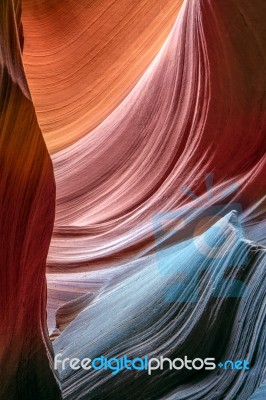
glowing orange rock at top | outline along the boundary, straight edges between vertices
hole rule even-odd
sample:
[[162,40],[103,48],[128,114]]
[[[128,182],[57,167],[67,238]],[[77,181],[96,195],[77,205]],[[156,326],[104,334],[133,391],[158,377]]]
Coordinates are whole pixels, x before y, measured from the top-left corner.
[[37,116],[49,150],[52,153],[65,147],[87,133],[106,117],[119,103],[136,82],[138,78],[161,47],[175,20],[183,0],[142,0],[135,2],[131,0],[109,1],[67,0],[63,2],[51,0],[23,0],[23,22],[25,37],[24,59],[27,77],[37,112]]

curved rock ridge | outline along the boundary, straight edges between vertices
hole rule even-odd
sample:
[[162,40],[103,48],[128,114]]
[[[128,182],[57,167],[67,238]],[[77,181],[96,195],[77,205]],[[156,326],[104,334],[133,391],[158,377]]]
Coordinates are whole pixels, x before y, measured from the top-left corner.
[[76,141],[98,125],[120,102],[133,86],[161,47],[172,27],[183,0],[122,0],[118,1],[108,0],[67,0],[63,2],[56,0],[23,0],[23,22],[25,34],[25,43],[24,60],[29,84],[36,108],[37,116],[49,150],[53,153]]
[[[119,0],[64,0],[3,0],[0,6],[0,307],[1,318],[0,339],[1,400],[25,399],[30,400],[84,399],[197,400],[243,400],[262,398],[265,392],[265,351],[266,171],[266,24],[266,4],[264,0]],[[109,371],[74,371],[68,366],[53,372],[54,352],[62,357],[164,357],[215,358],[217,365],[228,360],[249,360],[250,370],[225,370],[221,367],[212,370],[157,370],[150,377],[146,371],[121,371],[115,376]]]
[[[152,379],[143,373],[122,373],[115,377],[103,372],[72,371],[68,369],[60,373],[64,399],[100,398],[187,399],[247,399],[263,380],[265,333],[265,290],[264,277],[265,249],[255,244],[266,244],[265,225],[266,146],[265,135],[265,72],[266,62],[264,52],[266,36],[264,20],[266,5],[261,1],[187,1],[183,4],[172,31],[160,51],[131,92],[103,122],[81,139],[52,156],[57,186],[57,209],[53,236],[48,258],[48,270],[52,275],[53,306],[50,324],[55,350],[67,357],[95,357],[99,355],[149,355],[212,354],[219,359],[249,357],[252,363],[252,373],[197,374],[165,372]],[[199,249],[190,247],[186,251],[178,248],[193,236],[200,220],[209,217],[208,226],[214,226],[218,215],[229,215],[228,225],[233,227],[227,247],[238,231],[239,250],[230,254],[236,257],[236,267],[230,277],[243,281],[249,289],[247,296],[232,298],[225,295],[232,290],[232,282],[226,281],[221,290],[224,295],[213,298],[211,273],[227,268],[233,259],[227,258],[220,262],[210,256],[209,247],[216,247],[219,241],[209,245],[197,243],[205,257],[199,261],[208,271],[202,276],[201,287],[207,291],[195,304],[178,302],[164,303],[165,288],[169,282],[175,283],[176,276],[170,275],[168,281],[158,270],[158,261],[168,268],[176,263],[184,272],[197,267]],[[177,219],[177,233],[164,249],[165,231],[171,229],[171,218]],[[241,268],[242,250],[251,256],[245,268]],[[195,288],[191,284],[187,286],[187,296],[195,297]],[[253,242],[246,241],[240,233],[241,224],[245,225],[245,233]],[[233,208],[239,213],[240,224],[236,222]],[[166,229],[156,225],[162,218]],[[191,330],[186,322],[191,321]]]
[[[150,245],[153,238],[149,222],[155,213],[173,210],[192,201],[187,188],[199,197],[206,191],[205,174],[211,172],[214,176],[211,203],[237,201],[246,209],[260,202],[265,214],[265,153],[266,149],[265,132],[265,69],[266,63],[263,51],[266,36],[264,20],[265,6],[261,1],[199,1],[187,0],[182,7],[174,27],[164,46],[138,83],[124,101],[96,128],[89,134],[69,147],[53,155],[53,159],[57,188],[57,208],[54,232],[48,259],[48,267],[51,272],[71,270],[77,272],[86,271],[92,268],[120,263]],[[228,192],[227,199],[220,199],[220,192]],[[236,190],[228,191],[233,183]]]
[[47,331],[46,312],[46,285],[45,272],[46,260],[53,227],[55,203],[55,185],[52,164],[38,124],[25,77],[21,56],[23,37],[21,21],[21,0],[7,0],[0,2],[0,191],[1,195],[0,206],[0,356],[1,383],[0,400],[26,399],[31,400],[55,400],[61,398],[58,381],[54,374],[52,359],[53,352]]
[[[60,359],[77,357],[93,359],[102,356],[119,358],[127,354],[129,359],[146,356],[155,357],[182,358],[186,355],[191,359],[198,357],[205,359],[207,355],[216,359],[216,363],[230,359],[234,360],[247,358],[252,368],[252,373],[216,369],[211,371],[168,370],[154,372],[154,376],[149,376],[147,371],[134,371],[124,370],[113,376],[110,370],[72,370],[67,363],[62,370],[62,364],[58,363],[64,398],[69,399],[136,399],[160,399],[164,398],[179,399],[247,399],[263,379],[263,365],[265,365],[265,314],[263,310],[265,303],[265,272],[266,250],[258,247],[245,239],[235,211],[231,211],[199,236],[182,242],[168,242],[173,233],[165,239],[155,255],[142,257],[140,266],[132,276],[116,284],[113,288],[106,290],[78,315],[53,344],[56,354],[62,353]],[[206,253],[199,251],[198,243],[208,243],[209,249]]]

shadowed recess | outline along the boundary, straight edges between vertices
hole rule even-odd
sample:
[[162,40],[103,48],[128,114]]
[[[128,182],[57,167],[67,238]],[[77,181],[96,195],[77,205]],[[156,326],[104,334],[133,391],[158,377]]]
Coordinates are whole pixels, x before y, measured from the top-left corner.
[[52,164],[39,128],[25,77],[21,56],[23,38],[21,21],[21,2],[17,0],[4,1],[0,2],[0,194],[0,316],[0,365],[1,375],[0,398],[4,400],[22,399],[33,400],[55,400],[61,398],[57,380],[53,372],[52,359],[53,353],[47,330],[46,313],[46,285],[45,272],[46,260],[53,227],[55,203],[55,185]]

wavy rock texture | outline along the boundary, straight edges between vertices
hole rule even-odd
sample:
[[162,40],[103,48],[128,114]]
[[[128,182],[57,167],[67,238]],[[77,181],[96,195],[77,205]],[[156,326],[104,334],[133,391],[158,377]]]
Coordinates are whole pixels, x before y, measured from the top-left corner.
[[[61,2],[54,0],[24,0],[25,51],[24,62],[39,122],[52,157],[57,189],[55,222],[47,263],[48,299],[48,324],[55,351],[67,357],[128,356],[163,356],[173,358],[185,355],[192,357],[214,357],[218,360],[247,358],[251,364],[251,371],[161,371],[150,377],[146,373],[125,371],[115,376],[102,371],[74,371],[67,369],[59,371],[63,399],[168,399],[245,400],[263,395],[265,383],[265,273],[266,99],[266,25],[266,3],[262,0],[241,0],[129,1]],[[47,235],[41,245],[43,267],[50,236],[47,227],[52,225],[53,176],[31,101],[30,104],[39,141],[34,150],[43,151],[37,159],[46,161],[46,169],[34,165],[25,172],[25,182],[36,172],[44,192],[32,192],[40,208],[34,214],[33,240],[38,241],[38,232],[44,228]],[[11,83],[23,78],[16,87],[14,104],[21,104],[19,96],[27,97],[28,91],[19,53],[18,60],[8,62]],[[36,280],[36,295],[43,300],[41,289]],[[35,132],[26,117],[27,132]],[[10,187],[10,193],[17,198],[19,191]],[[15,206],[8,200],[7,211]],[[29,159],[28,146],[22,146]],[[40,277],[44,283],[44,266]],[[18,64],[20,75],[13,70]],[[6,121],[15,120],[11,113]],[[27,198],[25,204],[36,204]],[[180,276],[186,278],[180,286]]]
[[[243,238],[235,213],[231,212],[221,219],[219,233],[215,235],[215,225],[197,239],[199,243],[208,242],[215,250],[202,255],[195,247],[195,240],[191,239],[179,244],[170,245],[165,242],[160,245],[160,252],[157,256],[163,264],[163,274],[158,268],[155,257],[149,256],[141,258],[141,270],[103,294],[100,298],[82,312],[54,343],[55,353],[62,353],[62,359],[68,357],[73,358],[98,357],[103,354],[107,357],[122,357],[125,353],[129,358],[149,356],[163,356],[172,359],[186,355],[190,358],[198,357],[205,358],[208,353],[219,359],[245,359],[247,353],[253,370],[251,374],[230,373],[226,371],[210,373],[195,371],[165,371],[149,376],[146,371],[124,371],[115,376],[103,370],[90,372],[82,370],[73,372],[69,367],[59,372],[65,399],[126,399],[156,399],[168,397],[175,399],[221,399],[248,398],[263,376],[266,355],[263,350],[265,345],[265,316],[262,312],[265,293],[265,269],[266,251],[254,246]],[[185,271],[187,277],[181,285],[180,278]],[[225,271],[230,271],[230,279],[223,278]],[[107,314],[106,309],[111,309],[112,313]],[[206,271],[200,277],[199,271]],[[241,299],[237,296],[243,290]],[[166,295],[170,301],[163,301]]]
[[[68,371],[62,372],[63,393],[66,398],[105,398],[130,398],[157,399],[161,398],[214,399],[247,399],[263,379],[265,333],[265,285],[263,281],[264,250],[258,250],[251,244],[247,245],[247,251],[255,254],[248,265],[244,279],[249,289],[247,298],[239,300],[207,300],[210,293],[206,280],[206,302],[183,308],[177,303],[170,307],[163,304],[164,282],[155,273],[153,253],[161,254],[153,240],[165,237],[151,225],[154,215],[178,209],[185,222],[175,238],[176,243],[191,237],[190,226],[206,212],[212,213],[213,206],[233,203],[241,203],[244,210],[240,217],[246,225],[248,237],[265,245],[265,231],[261,227],[265,217],[265,57],[263,51],[265,44],[265,4],[260,2],[236,1],[185,1],[171,34],[160,52],[131,92],[110,116],[84,138],[53,156],[57,188],[57,211],[53,237],[48,260],[48,267],[51,272],[81,272],[120,265],[114,282],[110,281],[107,290],[103,281],[101,295],[92,298],[94,273],[90,272],[91,279],[90,296],[78,298],[62,307],[58,312],[57,334],[68,326],[55,342],[55,351],[64,351],[65,356],[111,354],[167,354],[173,356],[179,354],[214,354],[221,357],[242,357],[249,353],[254,371],[249,375],[226,374],[202,377],[181,374],[178,379],[169,373],[150,381],[145,375],[123,375],[115,379],[100,373],[86,374]],[[215,187],[205,195],[204,174],[213,171]],[[185,270],[190,264],[188,254],[182,253],[178,259]],[[133,271],[140,268],[141,272],[126,279],[129,266]],[[198,198],[189,203],[193,191]],[[211,268],[218,268],[218,263],[214,261]],[[189,328],[186,322],[191,320],[193,326]],[[223,290],[230,290],[230,281]],[[64,281],[58,274],[57,282]],[[207,190],[212,183],[208,178]],[[244,346],[242,337],[247,339]]]
[[21,399],[48,399],[52,400],[62,398],[53,372],[52,361],[52,350],[46,324],[46,285],[45,272],[46,260],[53,227],[55,203],[55,187],[52,165],[38,124],[25,77],[21,56],[23,38],[20,20],[21,12],[21,1],[1,1],[0,8],[0,127],[0,160],[1,164],[0,191],[1,195],[0,210],[0,310],[1,317],[0,334],[0,363],[1,377],[0,398],[4,400]]
[[188,202],[189,198],[182,190],[188,185],[199,197],[205,189],[204,174],[211,171],[215,177],[214,199],[233,182],[238,185],[238,191],[232,195],[246,208],[260,201],[265,194],[265,58],[262,50],[265,44],[265,25],[259,15],[265,15],[264,5],[260,2],[201,2],[187,1],[165,45],[133,90],[110,116],[94,130],[71,146],[52,156],[57,186],[57,208],[54,232],[49,254],[48,265],[51,271],[72,270],[77,272],[100,266],[115,264],[148,246],[153,239],[149,222],[154,213],[175,209]]
[[[59,309],[55,335],[66,329],[55,342],[55,351],[63,351],[66,356],[137,354],[214,354],[221,357],[242,357],[248,353],[253,365],[252,374],[226,374],[201,377],[181,374],[177,379],[168,372],[150,381],[145,375],[122,375],[115,379],[100,373],[86,374],[68,371],[62,372],[63,393],[66,398],[105,398],[131,398],[156,399],[163,398],[184,399],[247,399],[262,381],[265,349],[265,286],[263,282],[264,250],[246,242],[246,251],[255,255],[249,262],[243,280],[249,288],[247,298],[210,300],[210,290],[206,279],[206,297],[193,306],[182,307],[179,303],[167,307],[163,302],[164,283],[155,271],[153,252],[164,259],[154,240],[163,240],[165,234],[152,225],[154,216],[178,209],[182,225],[174,239],[177,244],[191,237],[196,221],[218,205],[226,212],[225,204],[242,204],[241,221],[246,224],[246,235],[255,242],[265,244],[265,126],[265,57],[264,52],[266,35],[264,20],[266,10],[263,1],[188,1],[184,4],[171,33],[161,50],[132,91],[116,109],[95,129],[76,143],[53,155],[53,160],[57,185],[57,210],[53,237],[48,260],[48,269],[52,272],[76,272],[81,286],[82,274],[88,270],[90,287],[87,296],[74,295],[74,300]],[[110,280],[107,287],[103,272],[100,294],[95,296],[93,284],[98,268],[119,266],[114,281]],[[204,195],[204,174],[213,172],[215,186],[210,190],[212,183],[209,176],[207,180],[208,193]],[[177,260],[187,270],[191,261],[184,251]],[[66,299],[69,292],[62,287],[67,284],[59,273],[55,280],[62,285],[61,295]],[[132,271],[139,270],[133,277],[127,278],[130,267]],[[235,277],[243,273],[240,268],[233,272]],[[230,291],[231,283],[227,282],[223,290]],[[211,268],[218,269],[220,264],[213,261]],[[186,321],[191,321],[192,325],[189,329]]]
[[24,0],[23,22],[25,31],[25,43],[24,60],[29,84],[36,108],[38,119],[49,150],[55,152],[85,135],[100,122],[117,106],[124,96],[132,87],[158,51],[172,27],[182,0],[103,0],[66,0],[62,2],[55,0]]

